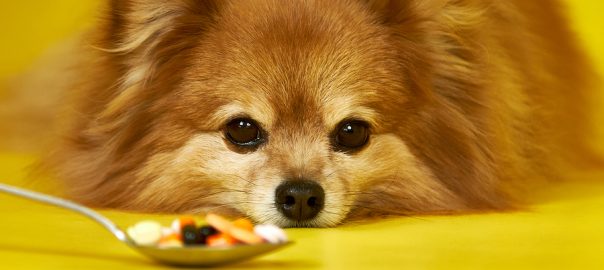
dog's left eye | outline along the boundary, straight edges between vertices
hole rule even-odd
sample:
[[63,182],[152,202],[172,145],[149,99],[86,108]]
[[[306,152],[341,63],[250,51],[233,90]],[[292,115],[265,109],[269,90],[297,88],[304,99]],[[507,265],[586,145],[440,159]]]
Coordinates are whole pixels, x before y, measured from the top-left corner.
[[367,123],[360,121],[355,120],[341,123],[336,131],[335,137],[335,141],[338,147],[344,150],[352,150],[364,146],[367,142],[369,138],[369,132]]
[[250,119],[239,118],[229,122],[226,127],[226,135],[229,140],[234,144],[241,146],[255,146],[262,142],[261,134],[260,129],[256,123],[256,122]]

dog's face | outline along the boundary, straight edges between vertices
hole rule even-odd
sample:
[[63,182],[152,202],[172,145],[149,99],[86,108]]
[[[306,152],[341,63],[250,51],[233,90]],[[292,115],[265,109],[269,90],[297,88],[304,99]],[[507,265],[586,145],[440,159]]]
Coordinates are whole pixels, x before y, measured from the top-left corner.
[[382,25],[371,21],[368,12],[359,6],[311,3],[297,3],[285,7],[244,1],[235,5],[222,7],[223,16],[208,30],[191,51],[181,84],[167,99],[166,121],[184,123],[188,129],[194,129],[178,149],[152,156],[142,172],[151,175],[144,180],[149,182],[139,197],[141,201],[161,200],[155,203],[184,205],[191,210],[221,211],[232,210],[248,215],[255,220],[286,226],[328,226],[338,224],[351,212],[385,212],[394,209],[401,212],[429,201],[440,201],[449,195],[433,180],[429,170],[412,154],[403,140],[396,135],[406,122],[405,115],[412,90],[405,85],[404,68],[397,60],[399,56]]
[[[433,123],[423,118],[427,115],[424,105],[431,96],[423,90],[426,79],[421,71],[430,61],[423,56],[412,10],[405,30],[392,31],[385,19],[371,9],[370,4],[350,1],[313,2],[247,1],[213,4],[173,0],[154,2],[126,1],[116,5],[121,25],[113,21],[109,28],[120,33],[111,35],[106,39],[120,37],[117,60],[126,68],[122,90],[111,99],[96,123],[102,123],[115,133],[100,152],[111,155],[111,169],[93,187],[93,194],[112,194],[113,200],[104,204],[155,211],[218,212],[247,215],[257,221],[285,226],[333,226],[348,218],[372,215],[454,209],[462,207],[460,200],[436,176],[417,147],[423,143],[438,148],[426,134]],[[401,31],[408,31],[409,35],[401,38]]]

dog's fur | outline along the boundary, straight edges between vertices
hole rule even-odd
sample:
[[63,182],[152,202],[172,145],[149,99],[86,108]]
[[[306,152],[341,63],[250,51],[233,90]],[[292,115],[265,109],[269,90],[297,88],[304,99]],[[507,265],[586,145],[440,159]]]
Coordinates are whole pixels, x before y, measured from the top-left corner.
[[[67,91],[73,94],[67,138],[50,159],[57,175],[66,182],[70,197],[88,205],[158,212],[216,212],[248,216],[259,222],[269,222],[284,226],[334,226],[345,220],[377,215],[439,213],[510,208],[514,203],[514,195],[526,182],[554,175],[569,160],[584,156],[590,69],[575,45],[556,1],[418,0],[384,1],[277,1],[111,0],[104,21],[88,40],[88,46],[76,55],[81,62],[76,79]],[[313,220],[298,222],[283,217],[274,207],[275,187],[284,180],[294,178],[313,179],[325,189],[325,207]],[[267,134],[267,141],[255,150],[235,148],[224,136],[224,126],[229,120],[244,115],[256,120]],[[343,119],[360,119],[369,123],[371,135],[366,147],[353,153],[337,151],[332,146],[332,132]]]

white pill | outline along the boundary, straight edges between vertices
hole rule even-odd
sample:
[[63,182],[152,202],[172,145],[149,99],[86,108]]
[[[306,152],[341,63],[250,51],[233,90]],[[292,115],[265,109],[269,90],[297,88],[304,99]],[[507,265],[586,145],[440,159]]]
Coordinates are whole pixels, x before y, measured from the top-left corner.
[[161,230],[162,237],[165,237],[169,235],[178,234],[176,233],[175,233],[173,229],[169,227],[162,227]]
[[130,238],[138,245],[147,246],[152,245],[156,245],[161,238],[162,234],[162,229],[161,225],[157,222],[153,221],[142,221],[128,228],[127,232]]
[[180,221],[179,219],[175,219],[171,224],[171,229],[172,229],[174,233],[178,234],[182,233],[180,232],[181,226]]
[[272,243],[278,243],[287,242],[287,236],[283,230],[277,226],[270,224],[263,224],[261,225],[256,225],[254,228],[254,233],[266,240],[267,242]]

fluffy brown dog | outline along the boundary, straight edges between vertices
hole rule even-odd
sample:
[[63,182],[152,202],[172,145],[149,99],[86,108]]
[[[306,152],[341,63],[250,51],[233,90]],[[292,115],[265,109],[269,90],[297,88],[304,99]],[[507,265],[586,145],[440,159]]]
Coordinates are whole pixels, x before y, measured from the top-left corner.
[[524,186],[567,161],[582,155],[588,70],[554,1],[420,0],[382,1],[270,1],[117,0],[110,3],[105,21],[91,39],[92,49],[77,53],[82,65],[75,71],[79,79],[66,91],[74,94],[67,139],[50,159],[73,199],[95,206],[159,212],[221,212],[285,226],[333,226],[345,220],[373,215],[435,213],[510,208],[515,186]]

